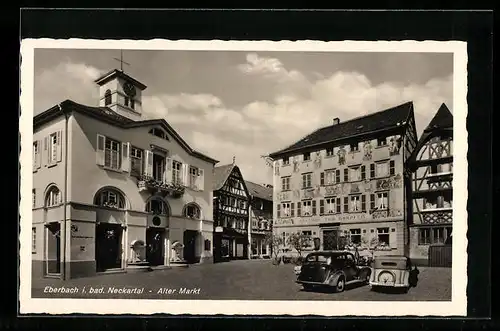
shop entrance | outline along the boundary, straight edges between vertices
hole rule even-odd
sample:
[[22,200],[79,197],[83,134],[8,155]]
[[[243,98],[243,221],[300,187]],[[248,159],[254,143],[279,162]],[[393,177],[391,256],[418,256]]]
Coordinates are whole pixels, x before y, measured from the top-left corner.
[[61,227],[59,222],[53,222],[46,225],[46,233],[47,237],[46,248],[46,275],[59,275],[61,272],[61,242],[60,233]]
[[151,227],[146,230],[146,243],[147,247],[146,254],[146,258],[150,265],[154,266],[163,265],[164,263],[164,250],[163,250],[165,234],[165,229]]
[[195,263],[196,261],[196,250],[195,252],[196,246],[196,239],[198,235],[198,232],[193,230],[185,230],[184,233],[183,243],[184,245],[184,249],[183,253],[184,259],[187,263]]
[[121,246],[123,230],[120,224],[101,223],[96,225],[96,238],[95,255],[97,272],[102,272],[111,269],[118,269],[122,267],[122,248]]

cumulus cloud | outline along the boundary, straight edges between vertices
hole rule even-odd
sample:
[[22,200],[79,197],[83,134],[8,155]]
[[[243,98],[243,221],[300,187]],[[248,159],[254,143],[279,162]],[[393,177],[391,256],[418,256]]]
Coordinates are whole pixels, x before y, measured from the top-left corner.
[[[321,127],[331,125],[333,118],[338,117],[343,121],[410,101],[414,101],[417,132],[421,133],[441,104],[446,103],[452,110],[452,76],[435,78],[424,84],[412,84],[397,82],[386,82],[382,84],[373,84],[363,73],[339,71],[329,76],[317,73],[303,73],[285,68],[281,61],[252,53],[247,55],[246,62],[238,66],[242,74],[242,80],[249,75],[273,81],[278,85],[300,81],[300,88],[283,89],[277,90],[274,99],[266,101],[256,100],[236,109],[226,106],[222,97],[207,93],[199,94],[177,94],[143,95],[143,104],[146,118],[165,118],[192,147],[221,161],[220,164],[230,163],[234,155],[246,179],[261,183],[272,183],[272,173],[261,156],[276,151],[293,143],[307,134]],[[95,68],[79,64],[75,65],[67,63],[43,71],[37,79],[38,97],[43,98],[42,92],[52,93],[54,87],[53,82],[70,98],[88,104],[96,103],[96,88],[92,80],[101,72]],[[316,79],[309,81],[305,78],[305,74],[311,74]]]

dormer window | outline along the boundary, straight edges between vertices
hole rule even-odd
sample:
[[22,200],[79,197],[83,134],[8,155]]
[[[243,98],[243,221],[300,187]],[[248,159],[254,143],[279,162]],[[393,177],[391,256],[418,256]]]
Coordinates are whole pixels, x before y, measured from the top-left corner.
[[359,151],[359,147],[358,143],[351,143],[350,146],[350,151],[352,152]]
[[330,147],[326,149],[326,155],[329,156],[333,156],[334,154],[334,148],[332,147]]
[[109,89],[105,91],[105,106],[107,106],[111,104],[112,103],[112,99],[111,92]]
[[303,154],[303,160],[306,161],[307,161],[311,160],[311,153],[309,152],[307,152]]
[[386,146],[387,144],[387,138],[385,137],[381,137],[383,138],[378,138],[377,141],[377,146]]
[[290,164],[289,159],[289,157],[284,157],[283,160],[283,165],[287,165]]
[[165,133],[162,129],[158,128],[153,128],[148,132],[151,134],[158,137],[163,139],[167,139],[167,137]]

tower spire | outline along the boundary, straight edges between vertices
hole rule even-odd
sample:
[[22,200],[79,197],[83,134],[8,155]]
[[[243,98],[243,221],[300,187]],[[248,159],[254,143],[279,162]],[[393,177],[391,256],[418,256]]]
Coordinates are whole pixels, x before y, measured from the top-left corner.
[[114,58],[112,59],[116,60],[120,62],[120,71],[124,72],[123,68],[123,64],[129,65],[130,67],[130,64],[124,61],[123,58],[123,50],[120,50],[120,56],[119,60],[118,58]]

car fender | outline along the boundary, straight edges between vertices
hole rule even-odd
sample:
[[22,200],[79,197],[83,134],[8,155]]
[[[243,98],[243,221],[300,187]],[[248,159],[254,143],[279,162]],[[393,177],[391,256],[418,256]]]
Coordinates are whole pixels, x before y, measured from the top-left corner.
[[337,270],[339,271],[336,271],[330,275],[327,281],[328,284],[332,286],[335,286],[337,283],[338,279],[342,276],[344,277],[344,279],[346,278],[345,273],[341,270]]

